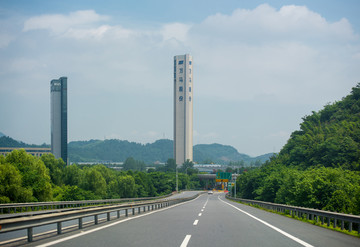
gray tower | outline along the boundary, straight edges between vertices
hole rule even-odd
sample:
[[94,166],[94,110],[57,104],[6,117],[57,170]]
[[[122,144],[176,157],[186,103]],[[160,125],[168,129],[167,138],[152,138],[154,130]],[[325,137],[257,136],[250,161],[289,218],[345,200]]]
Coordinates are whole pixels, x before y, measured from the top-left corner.
[[57,80],[52,80],[50,84],[51,86],[51,151],[56,158],[62,158],[65,163],[68,164],[67,141],[67,77],[62,77]]
[[177,165],[182,165],[187,160],[193,161],[193,74],[192,57],[188,54],[184,55],[179,55],[174,57],[174,158]]

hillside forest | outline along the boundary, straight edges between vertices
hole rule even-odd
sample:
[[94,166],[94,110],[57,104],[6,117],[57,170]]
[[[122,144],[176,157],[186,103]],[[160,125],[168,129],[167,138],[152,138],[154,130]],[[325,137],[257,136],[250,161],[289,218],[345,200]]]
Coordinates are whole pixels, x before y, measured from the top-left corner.
[[237,197],[286,204],[353,214],[360,214],[360,93],[360,83],[352,89],[351,93],[340,101],[327,105],[321,110],[304,117],[299,130],[293,132],[290,138],[279,154],[274,156],[258,169],[254,169],[239,176],[237,180]]

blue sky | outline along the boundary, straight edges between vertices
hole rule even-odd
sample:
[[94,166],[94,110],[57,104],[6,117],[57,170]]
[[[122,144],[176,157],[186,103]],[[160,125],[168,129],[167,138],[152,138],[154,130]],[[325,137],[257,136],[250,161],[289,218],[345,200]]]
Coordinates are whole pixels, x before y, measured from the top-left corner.
[[359,1],[195,1],[0,1],[0,131],[16,139],[29,143],[50,143],[50,101],[49,84],[51,79],[67,76],[69,87],[68,103],[69,107],[69,140],[109,139],[114,138],[144,143],[163,138],[173,139],[172,70],[173,55],[190,53],[194,60],[194,143],[219,143],[234,146],[240,152],[254,156],[280,150],[294,130],[298,129],[303,117],[321,109],[325,104],[342,99],[360,80],[360,34]]

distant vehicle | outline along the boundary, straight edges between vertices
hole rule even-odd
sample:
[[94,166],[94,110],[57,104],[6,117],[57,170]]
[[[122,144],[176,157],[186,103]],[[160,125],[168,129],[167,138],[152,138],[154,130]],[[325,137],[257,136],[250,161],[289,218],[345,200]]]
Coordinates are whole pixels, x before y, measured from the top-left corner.
[[210,189],[208,192],[209,196],[211,194],[212,196],[213,192],[212,189],[211,191]]

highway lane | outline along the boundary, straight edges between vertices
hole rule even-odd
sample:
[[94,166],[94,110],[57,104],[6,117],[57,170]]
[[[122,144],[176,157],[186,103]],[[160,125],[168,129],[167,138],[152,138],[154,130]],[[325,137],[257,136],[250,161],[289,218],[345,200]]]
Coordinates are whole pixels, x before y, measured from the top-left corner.
[[[16,239],[20,241],[28,239],[27,238],[27,231],[25,230],[20,230],[22,231],[11,232],[4,234],[0,234],[0,245],[1,245],[8,242],[9,241]],[[34,235],[40,234],[45,232],[49,232],[56,233],[56,226],[57,225],[53,224],[34,228]],[[187,192],[182,192],[178,194],[175,194],[167,198],[170,199],[174,199],[179,198],[190,197],[194,195],[199,193],[199,191],[185,191]],[[63,227],[66,228],[77,228],[78,221],[77,220],[73,220],[71,221],[67,221],[63,223]],[[85,224],[88,222],[92,222],[94,218],[92,217],[87,217],[83,219],[83,223]],[[99,216],[99,221],[106,220],[106,214],[103,214]],[[125,210],[121,210],[120,213],[122,217],[125,215]],[[42,212],[48,213],[51,211],[58,212],[58,210],[47,210],[49,211],[44,211]],[[111,217],[116,217],[116,212],[112,212],[114,213],[111,213]],[[20,217],[21,213],[20,213],[18,214],[13,214]],[[29,215],[29,213],[24,213],[24,217],[25,216]],[[42,213],[40,212],[35,212],[35,215]],[[4,214],[2,218],[5,218]]]
[[282,216],[226,200],[221,192],[213,195],[203,195],[192,201],[177,206],[143,214],[104,225],[99,228],[93,228],[57,237],[47,241],[40,241],[30,245],[57,246],[142,246],[201,246],[288,246],[310,246],[360,246],[360,239]]

